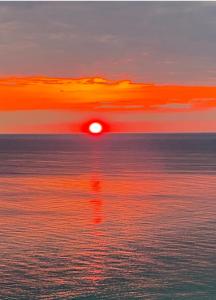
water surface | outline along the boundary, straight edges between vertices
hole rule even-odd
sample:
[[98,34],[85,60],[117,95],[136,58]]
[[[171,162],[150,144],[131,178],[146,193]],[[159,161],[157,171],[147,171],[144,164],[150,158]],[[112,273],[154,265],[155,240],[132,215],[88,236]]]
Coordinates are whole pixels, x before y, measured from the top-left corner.
[[121,135],[109,135],[99,138],[85,136],[61,135],[0,135],[0,299],[192,299],[197,300],[216,299],[216,257],[216,134],[176,134],[165,135],[123,134]]

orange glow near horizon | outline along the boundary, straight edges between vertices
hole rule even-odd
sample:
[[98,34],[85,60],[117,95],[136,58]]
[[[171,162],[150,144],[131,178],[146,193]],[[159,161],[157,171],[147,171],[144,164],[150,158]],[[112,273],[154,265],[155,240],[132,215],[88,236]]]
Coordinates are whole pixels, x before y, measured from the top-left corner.
[[[1,126],[1,132],[32,133],[72,133],[89,132],[88,122],[84,120],[97,119],[103,119],[103,132],[169,132],[216,131],[216,118],[213,116],[209,119],[202,116],[196,117],[200,112],[209,112],[216,108],[216,86],[191,86],[161,85],[142,83],[136,83],[129,80],[110,80],[98,77],[86,78],[60,78],[38,77],[12,77],[8,78],[0,78],[0,113],[15,113],[14,122]],[[23,118],[24,122],[19,125],[16,121],[16,115],[25,112],[36,112],[40,111],[47,112],[47,118],[43,124],[40,117],[31,119],[31,117]],[[68,121],[63,118],[54,122],[49,120],[48,111],[54,111],[62,115],[67,112],[77,114],[79,120],[72,119]],[[149,116],[145,119],[137,118],[137,113],[142,113]],[[120,116],[130,113],[130,117],[122,121]],[[155,115],[151,120],[151,114]],[[178,117],[184,115],[184,119]]]
[[1,98],[0,107],[0,111],[29,110],[35,110],[40,109],[44,110],[51,109],[59,109],[81,111],[122,111],[126,110],[133,111],[156,111],[160,112],[167,111],[177,111],[188,110],[190,111],[216,107],[216,86],[189,86],[161,85],[141,83],[136,83],[129,80],[109,80],[102,78],[59,78],[37,77],[12,77],[10,78],[0,78],[0,92]]

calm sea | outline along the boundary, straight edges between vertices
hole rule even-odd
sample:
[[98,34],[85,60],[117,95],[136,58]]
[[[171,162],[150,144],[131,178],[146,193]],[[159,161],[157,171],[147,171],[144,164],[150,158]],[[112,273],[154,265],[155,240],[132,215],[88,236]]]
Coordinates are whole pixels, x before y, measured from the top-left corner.
[[216,299],[216,134],[121,134],[102,136],[98,138],[78,135],[0,135],[0,299],[136,299],[184,299],[195,300]]

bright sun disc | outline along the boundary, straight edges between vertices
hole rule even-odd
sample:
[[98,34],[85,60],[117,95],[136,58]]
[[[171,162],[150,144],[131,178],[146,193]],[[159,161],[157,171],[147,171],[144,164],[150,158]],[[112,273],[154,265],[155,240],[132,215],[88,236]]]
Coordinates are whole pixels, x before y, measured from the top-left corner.
[[97,122],[94,122],[90,124],[89,127],[89,132],[93,134],[98,134],[102,132],[103,128],[102,124],[101,124]]

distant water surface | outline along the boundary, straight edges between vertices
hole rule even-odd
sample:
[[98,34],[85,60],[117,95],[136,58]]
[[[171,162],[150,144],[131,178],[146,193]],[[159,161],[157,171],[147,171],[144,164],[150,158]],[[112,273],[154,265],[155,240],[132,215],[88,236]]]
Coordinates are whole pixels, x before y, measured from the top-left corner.
[[216,134],[118,134],[102,136],[98,138],[79,135],[0,135],[0,299],[153,299],[184,299],[195,300],[216,299]]

